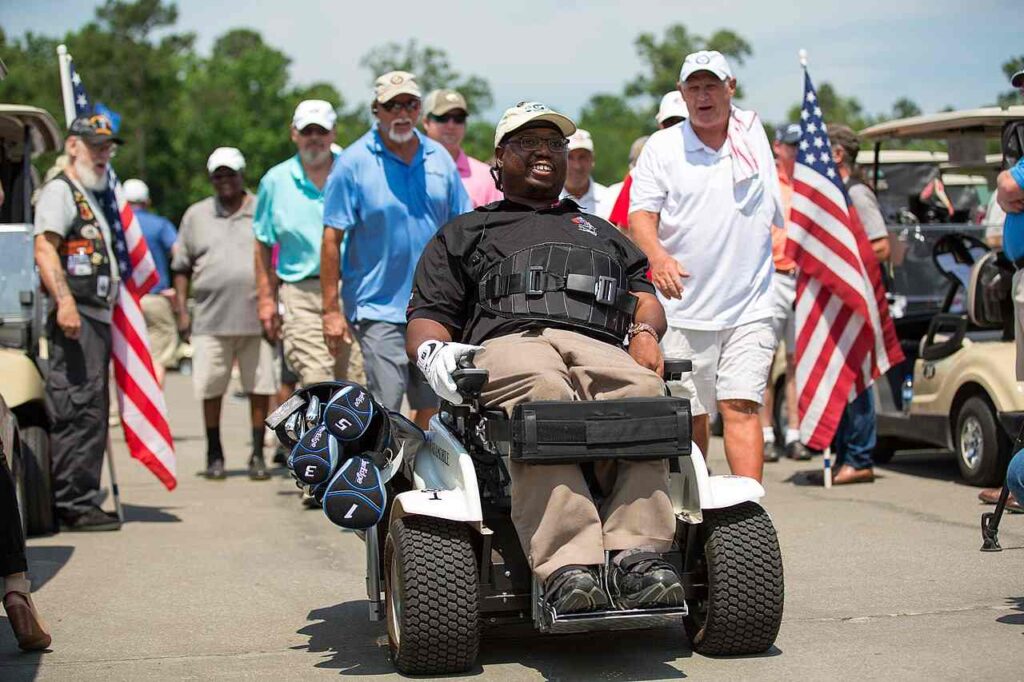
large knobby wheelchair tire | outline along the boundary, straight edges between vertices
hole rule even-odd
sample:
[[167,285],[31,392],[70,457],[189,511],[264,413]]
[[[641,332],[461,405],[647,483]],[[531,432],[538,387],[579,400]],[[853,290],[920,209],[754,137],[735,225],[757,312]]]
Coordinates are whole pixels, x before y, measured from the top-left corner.
[[463,524],[434,518],[411,516],[396,520],[391,526],[385,548],[386,607],[389,643],[393,662],[401,673],[442,675],[468,671],[474,666],[478,655],[480,637],[478,595],[477,563],[469,529]]
[[705,655],[724,656],[747,655],[766,652],[774,644],[782,620],[784,599],[784,580],[781,553],[775,529],[766,511],[757,503],[747,502],[733,507],[703,511],[704,521],[698,529],[699,549],[695,582],[704,584],[695,598],[687,600],[689,614],[683,621],[694,651]]
[[50,443],[49,435],[43,426],[31,425],[19,429],[21,438],[21,482],[25,517],[24,521],[27,535],[34,536],[50,534],[56,532],[56,517],[52,487]]

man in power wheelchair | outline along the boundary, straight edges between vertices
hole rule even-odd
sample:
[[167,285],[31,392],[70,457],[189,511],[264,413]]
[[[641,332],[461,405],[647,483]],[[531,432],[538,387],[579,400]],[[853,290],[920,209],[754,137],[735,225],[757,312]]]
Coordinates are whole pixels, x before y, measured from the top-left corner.
[[566,170],[567,138],[576,128],[570,119],[537,103],[522,103],[506,111],[496,130],[494,179],[507,198],[454,219],[427,246],[416,271],[408,313],[407,351],[444,403],[425,434],[399,415],[385,411],[359,386],[336,381],[301,390],[267,419],[293,451],[288,463],[297,479],[310,486],[333,523],[363,530],[367,548],[367,581],[371,619],[386,618],[394,663],[402,673],[456,673],[474,666],[482,625],[530,620],[544,633],[661,625],[682,620],[696,651],[712,654],[747,654],[767,651],[777,636],[783,605],[782,561],[773,525],[756,501],[764,494],[759,482],[741,477],[709,477],[699,450],[690,442],[689,403],[667,395],[663,374],[676,375],[689,363],[663,360],[657,341],[666,319],[646,277],[644,255],[606,221],[583,213],[571,200],[558,201]]

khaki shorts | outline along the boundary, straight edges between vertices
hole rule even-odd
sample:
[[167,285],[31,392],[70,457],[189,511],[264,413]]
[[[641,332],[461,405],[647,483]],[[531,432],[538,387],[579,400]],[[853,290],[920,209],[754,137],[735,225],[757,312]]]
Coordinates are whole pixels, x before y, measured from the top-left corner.
[[1012,280],[1012,287],[1014,306],[1015,328],[1016,362],[1016,381],[1024,381],[1024,270],[1017,270],[1014,274]]
[[175,366],[176,362],[176,353],[179,343],[179,337],[171,301],[168,297],[157,294],[150,294],[142,297],[141,302],[142,311],[147,330],[151,356],[155,365],[167,368]]
[[668,383],[672,395],[689,398],[693,415],[716,414],[718,400],[745,400],[761,404],[777,344],[770,318],[719,331],[709,331],[677,328],[670,325],[661,343],[665,357],[692,360],[694,370],[683,377],[682,381]]
[[193,384],[196,397],[202,400],[223,396],[229,386],[233,364],[238,361],[242,388],[246,394],[271,395],[277,392],[279,371],[275,367],[274,348],[259,336],[225,336],[200,335],[192,337],[193,355]]
[[282,322],[284,357],[288,365],[299,378],[299,383],[304,386],[319,382],[335,380],[348,380],[364,384],[366,379],[363,367],[363,360],[358,343],[343,344],[336,358],[330,355],[323,337],[322,324],[322,303],[319,279],[307,279],[295,283],[283,282],[280,287],[279,296],[283,309]]

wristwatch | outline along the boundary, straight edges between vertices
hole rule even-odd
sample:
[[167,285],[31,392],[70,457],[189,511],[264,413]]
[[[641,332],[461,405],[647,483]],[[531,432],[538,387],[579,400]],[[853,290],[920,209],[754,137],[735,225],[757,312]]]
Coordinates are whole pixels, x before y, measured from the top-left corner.
[[656,342],[660,340],[657,332],[654,327],[649,324],[641,322],[636,323],[632,323],[628,328],[626,336],[626,346],[628,347],[634,337],[641,333],[648,333],[652,335],[656,341]]

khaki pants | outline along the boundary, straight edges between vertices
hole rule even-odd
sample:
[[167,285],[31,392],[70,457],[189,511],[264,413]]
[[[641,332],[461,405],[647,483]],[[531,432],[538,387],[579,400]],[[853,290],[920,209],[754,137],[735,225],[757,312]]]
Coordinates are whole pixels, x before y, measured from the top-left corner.
[[150,350],[154,365],[169,368],[175,366],[176,354],[179,342],[179,337],[173,310],[173,306],[169,297],[157,294],[149,294],[143,296],[141,300],[141,307],[147,330]]
[[322,381],[347,380],[362,384],[366,382],[362,354],[357,343],[343,344],[338,356],[332,358],[323,339],[322,322],[322,303],[319,279],[307,279],[295,283],[283,282],[280,287],[279,296],[284,309],[282,331],[285,358],[293,371],[298,375],[301,385],[305,386]]
[[[675,532],[675,518],[668,492],[668,461],[596,461],[595,473],[606,498],[598,511],[579,465],[529,465],[512,462],[512,518],[521,542],[535,574],[543,581],[559,567],[572,564],[603,565],[605,551],[645,547],[660,553],[670,550]],[[596,400],[665,395],[662,378],[637,364],[623,349],[570,331],[547,329],[507,335],[486,341],[474,364],[490,371],[490,379],[481,396],[484,404],[509,411],[519,403],[537,400]]]

